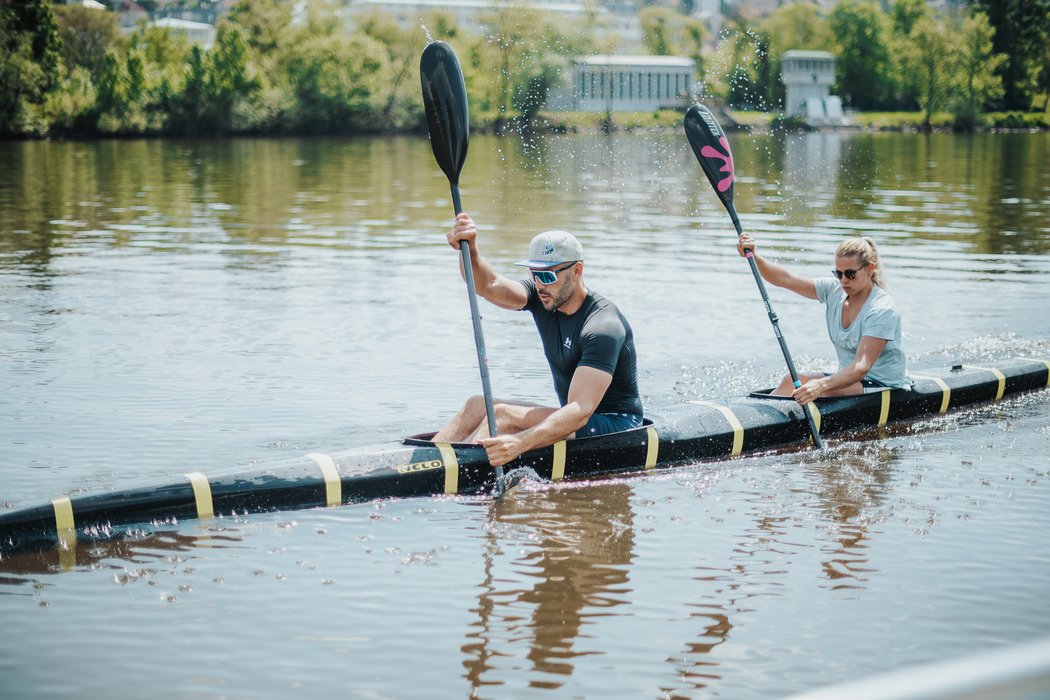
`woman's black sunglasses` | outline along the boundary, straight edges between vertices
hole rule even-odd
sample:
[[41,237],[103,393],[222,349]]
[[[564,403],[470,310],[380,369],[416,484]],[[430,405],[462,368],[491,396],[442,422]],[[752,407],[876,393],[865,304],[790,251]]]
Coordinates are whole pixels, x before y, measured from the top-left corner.
[[841,271],[837,269],[833,269],[832,272],[836,278],[840,280],[844,276],[849,280],[855,279],[857,273],[865,267],[863,266],[860,268],[852,269],[848,269]]

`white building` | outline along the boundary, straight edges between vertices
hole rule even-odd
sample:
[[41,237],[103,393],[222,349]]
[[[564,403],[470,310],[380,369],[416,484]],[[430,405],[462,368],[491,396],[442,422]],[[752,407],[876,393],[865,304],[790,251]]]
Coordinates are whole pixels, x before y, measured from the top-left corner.
[[216,36],[216,27],[210,24],[170,17],[166,17],[152,21],[149,25],[169,29],[173,34],[185,36],[191,43],[199,44],[203,49],[210,49],[214,44]]
[[695,62],[689,58],[665,56],[600,56],[579,57],[572,66],[569,85],[551,95],[548,105],[551,110],[593,112],[650,111],[665,107],[681,107],[689,102],[695,83]]
[[835,81],[835,58],[833,54],[823,51],[799,50],[788,50],[781,56],[781,79],[786,88],[785,115],[801,117],[810,126],[833,125],[841,125],[848,122],[842,111],[841,98],[830,94],[831,87]]

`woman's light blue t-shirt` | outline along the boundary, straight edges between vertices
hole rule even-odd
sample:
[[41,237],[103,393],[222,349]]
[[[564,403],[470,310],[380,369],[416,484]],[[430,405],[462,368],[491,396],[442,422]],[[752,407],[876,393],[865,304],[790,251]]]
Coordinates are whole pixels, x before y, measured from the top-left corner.
[[814,279],[818,299],[826,306],[826,320],[830,338],[836,350],[840,370],[855,361],[857,348],[863,335],[888,341],[886,345],[864,379],[872,380],[889,387],[911,387],[911,382],[907,375],[906,359],[901,342],[901,320],[890,295],[879,287],[875,286],[858,315],[849,327],[842,328],[842,308],[846,295],[838,281],[831,277]]

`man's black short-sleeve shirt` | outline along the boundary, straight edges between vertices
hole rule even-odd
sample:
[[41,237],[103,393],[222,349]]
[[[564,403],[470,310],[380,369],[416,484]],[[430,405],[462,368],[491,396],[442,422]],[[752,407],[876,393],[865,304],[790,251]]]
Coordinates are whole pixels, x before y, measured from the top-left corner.
[[527,291],[528,300],[523,308],[532,314],[553,376],[555,388],[560,404],[566,405],[572,376],[578,366],[590,366],[609,373],[614,378],[597,408],[595,413],[628,413],[642,415],[642,408],[637,383],[637,362],[631,326],[615,304],[593,291],[589,291],[581,307],[571,315],[544,309],[532,280],[527,278],[521,282]]

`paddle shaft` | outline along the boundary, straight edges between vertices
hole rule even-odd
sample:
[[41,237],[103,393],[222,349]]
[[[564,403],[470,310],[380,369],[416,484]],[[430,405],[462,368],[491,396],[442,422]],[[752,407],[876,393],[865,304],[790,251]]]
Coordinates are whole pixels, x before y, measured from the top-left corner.
[[[494,437],[498,434],[497,429],[490,381],[486,347],[482,330],[480,313],[477,299],[476,284],[472,264],[472,258],[467,241],[460,240],[460,249],[467,288],[477,354],[488,423],[489,436]],[[451,190],[455,212],[457,216],[462,212],[458,183],[451,183]],[[497,467],[497,479],[501,482],[503,478],[503,467]]]
[[[490,437],[498,436],[487,358],[487,353],[482,328],[471,255],[468,242],[460,240],[460,249],[462,262],[467,289],[477,355]],[[496,499],[500,498],[505,490],[503,466],[496,466],[496,481],[493,494]],[[455,214],[462,213],[462,208],[458,183],[450,182]]]
[[[797,371],[785,339],[779,326],[779,319],[771,304],[767,291],[752,250],[745,248],[745,256],[748,261],[769,318],[786,363],[794,387],[797,388],[801,386]],[[802,407],[806,417],[815,446],[821,450],[826,448],[817,428],[811,404]],[[744,232],[734,208],[727,207],[739,236]]]

